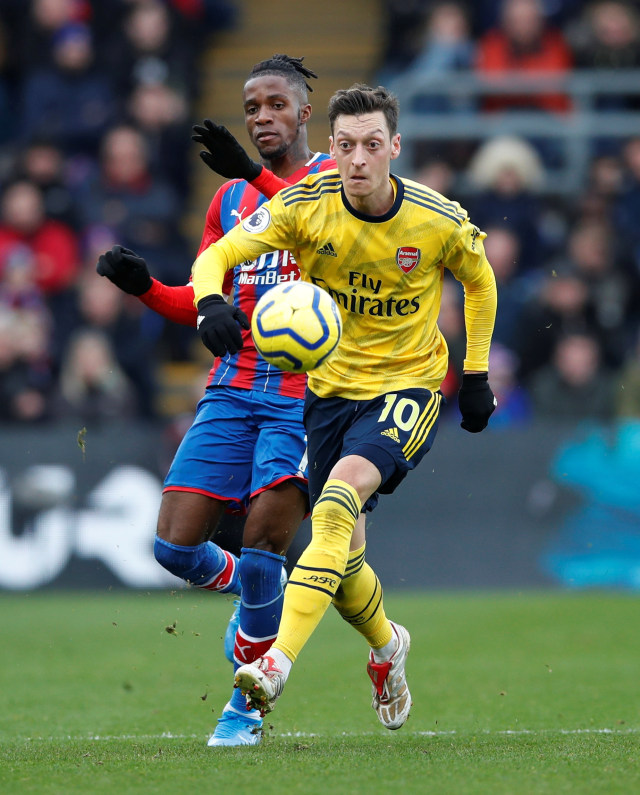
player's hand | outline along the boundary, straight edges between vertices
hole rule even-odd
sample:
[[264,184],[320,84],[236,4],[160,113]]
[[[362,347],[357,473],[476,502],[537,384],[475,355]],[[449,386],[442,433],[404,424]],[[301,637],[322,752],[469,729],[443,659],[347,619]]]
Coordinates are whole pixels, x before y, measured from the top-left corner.
[[215,125],[210,119],[205,119],[202,125],[193,125],[193,131],[192,140],[205,146],[208,151],[200,151],[200,157],[211,170],[229,179],[237,178],[244,179],[250,182],[258,177],[262,171],[262,166],[251,159],[237,140],[224,126]]
[[497,405],[497,401],[489,385],[487,373],[472,373],[470,374],[463,374],[461,386],[458,395],[458,403],[462,418],[461,427],[472,433],[477,433],[486,428],[490,417]]
[[242,310],[229,304],[221,295],[210,295],[200,300],[198,304],[197,330],[205,346],[216,356],[221,357],[228,353],[232,355],[236,353],[243,347],[243,342],[240,327],[248,331],[250,326],[247,316]]
[[119,245],[114,245],[112,249],[99,257],[96,268],[98,274],[106,277],[115,285],[128,294],[139,296],[147,292],[153,283],[145,260],[134,252]]

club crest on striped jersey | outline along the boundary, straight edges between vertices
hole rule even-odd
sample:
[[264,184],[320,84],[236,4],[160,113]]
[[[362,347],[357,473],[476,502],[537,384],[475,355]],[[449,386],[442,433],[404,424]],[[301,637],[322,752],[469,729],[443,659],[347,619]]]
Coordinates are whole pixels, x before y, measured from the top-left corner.
[[404,273],[408,273],[416,267],[420,261],[421,257],[421,250],[417,248],[409,246],[404,246],[397,249],[396,256],[396,262],[398,266]]
[[255,211],[242,222],[242,228],[249,233],[261,233],[269,227],[271,220],[269,209],[263,206]]

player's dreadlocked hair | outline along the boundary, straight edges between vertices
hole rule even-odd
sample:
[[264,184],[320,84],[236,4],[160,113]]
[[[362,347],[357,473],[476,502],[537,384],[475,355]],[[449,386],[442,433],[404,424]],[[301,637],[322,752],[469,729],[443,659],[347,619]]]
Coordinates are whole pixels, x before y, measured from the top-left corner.
[[353,115],[358,116],[380,110],[384,113],[391,137],[397,132],[399,110],[399,104],[397,98],[383,86],[373,88],[364,84],[357,83],[346,89],[339,90],[329,99],[328,114],[332,132],[337,115]]
[[248,78],[269,74],[282,76],[286,78],[291,87],[299,89],[306,98],[306,92],[313,92],[312,87],[306,82],[306,78],[318,78],[314,72],[303,65],[304,57],[297,58],[289,56],[285,54],[275,54],[270,58],[260,62],[253,66]]

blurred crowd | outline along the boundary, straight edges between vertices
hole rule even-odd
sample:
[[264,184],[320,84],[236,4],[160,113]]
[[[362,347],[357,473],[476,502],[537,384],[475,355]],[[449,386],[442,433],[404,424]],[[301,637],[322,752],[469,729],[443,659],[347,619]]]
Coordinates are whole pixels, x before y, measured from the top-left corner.
[[154,276],[169,284],[184,284],[195,254],[180,227],[191,188],[190,139],[194,102],[199,96],[199,58],[217,32],[235,25],[235,8],[232,0],[0,0],[0,421],[26,423],[69,417],[87,420],[114,417],[152,418],[156,412],[156,365],[159,356],[185,357],[184,339],[142,306],[94,273],[98,255],[118,242],[147,257]]
[[[571,422],[640,416],[640,245],[634,224],[640,210],[640,126],[637,138],[593,139],[588,167],[576,194],[550,190],[549,150],[534,139],[509,135],[472,142],[425,142],[415,161],[413,177],[459,202],[467,209],[473,222],[487,233],[485,247],[498,282],[498,313],[490,361],[490,383],[499,400],[491,427],[513,427],[541,417]],[[640,67],[640,4],[623,0],[490,0],[426,2],[422,0],[387,0],[386,11],[389,34],[377,80],[393,88],[410,76],[426,83],[458,71],[487,78],[504,73],[561,75],[588,69],[635,69]],[[521,95],[503,94],[478,98],[424,95],[411,110],[423,114],[467,113],[471,125],[474,111],[509,113],[517,110],[561,116],[572,111],[569,97],[559,92]],[[446,279],[440,326],[450,345],[451,365],[444,387],[452,415],[464,354],[464,323],[460,290],[453,280]],[[640,110],[640,80],[636,93],[597,97],[598,113]]]
[[[157,362],[186,361],[193,356],[193,335],[170,325],[95,274],[96,257],[117,241],[147,258],[154,276],[169,284],[184,284],[195,253],[180,226],[192,189],[191,127],[199,94],[200,57],[217,32],[238,24],[234,0],[0,0],[0,422],[31,423],[70,417],[87,420],[115,417],[154,418],[157,414]],[[457,146],[425,146],[411,176],[461,203],[486,235],[486,250],[498,281],[499,307],[490,364],[491,383],[500,403],[491,425],[509,427],[543,416],[568,421],[640,416],[640,241],[634,226],[640,210],[640,129],[637,137],[598,143],[577,195],[545,192],[546,154],[533,140],[508,136]],[[565,73],[582,69],[640,68],[640,8],[623,0],[476,0],[472,1],[385,0],[382,21],[387,40],[374,80],[392,87],[411,74],[427,80],[458,69],[496,75],[504,71]],[[464,323],[459,285],[446,278],[440,324],[450,346],[451,366],[443,387],[452,417],[464,353]],[[566,95],[550,94],[486,98],[482,110],[501,112],[524,108],[548,115],[571,112]],[[602,97],[600,110],[638,110],[639,94]],[[427,97],[418,112],[449,113],[460,98]]]

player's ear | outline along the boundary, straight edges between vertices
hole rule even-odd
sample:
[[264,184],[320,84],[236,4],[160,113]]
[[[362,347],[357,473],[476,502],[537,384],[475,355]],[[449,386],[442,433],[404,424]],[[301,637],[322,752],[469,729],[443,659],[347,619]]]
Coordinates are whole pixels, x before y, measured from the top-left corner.
[[331,158],[335,160],[335,156],[334,141],[333,136],[329,136],[329,154]]
[[391,141],[391,159],[397,159],[400,154],[401,150],[400,139],[401,137],[399,133],[396,133],[393,137]]
[[300,123],[303,124],[307,122],[310,118],[312,114],[312,108],[311,104],[305,104],[300,107]]

